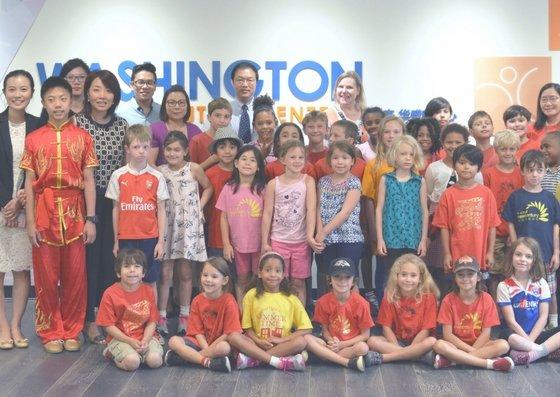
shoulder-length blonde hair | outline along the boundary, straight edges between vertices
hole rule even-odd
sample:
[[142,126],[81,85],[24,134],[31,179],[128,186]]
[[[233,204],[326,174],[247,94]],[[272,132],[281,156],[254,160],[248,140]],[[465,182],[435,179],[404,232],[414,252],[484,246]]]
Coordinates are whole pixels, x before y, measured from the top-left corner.
[[402,296],[397,281],[397,275],[402,271],[402,267],[409,262],[417,267],[419,274],[419,282],[415,296],[416,300],[421,300],[423,294],[432,293],[436,298],[436,300],[439,299],[440,292],[431,275],[429,272],[425,263],[421,258],[413,254],[405,254],[398,258],[391,267],[386,288],[385,295],[388,301],[391,303],[397,302]]
[[342,79],[347,78],[351,78],[354,80],[359,92],[356,98],[356,104],[362,113],[366,107],[366,102],[365,95],[361,78],[355,71],[346,71],[339,76],[336,81],[332,95],[332,100],[336,102],[336,88],[339,84]]
[[423,154],[422,150],[419,145],[415,138],[409,135],[403,135],[395,140],[392,145],[389,149],[387,153],[387,164],[395,169],[399,168],[398,167],[397,160],[399,148],[403,145],[407,145],[412,149],[414,158],[413,161],[412,171],[418,174],[420,170],[424,167]]

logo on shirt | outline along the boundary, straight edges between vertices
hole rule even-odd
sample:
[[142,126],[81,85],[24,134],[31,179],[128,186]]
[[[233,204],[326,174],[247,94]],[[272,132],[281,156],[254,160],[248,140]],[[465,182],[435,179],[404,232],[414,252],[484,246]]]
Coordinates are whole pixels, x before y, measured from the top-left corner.
[[278,337],[282,337],[283,325],[283,318],[281,314],[277,311],[271,308],[268,308],[262,311],[260,321],[260,338],[266,339],[271,336]]
[[465,230],[480,229],[482,222],[482,216],[484,209],[483,207],[484,201],[482,197],[474,197],[469,199],[459,200],[457,206],[456,210],[456,214],[459,219],[457,226],[459,230]]
[[248,216],[252,218],[258,218],[262,217],[262,210],[261,206],[257,201],[252,198],[247,197],[240,201],[236,206],[231,212],[231,216]]
[[349,320],[345,317],[339,314],[338,314],[333,321],[333,328],[339,331],[341,335],[347,335],[351,333],[351,326]]
[[545,204],[539,201],[534,201],[527,204],[525,210],[520,211],[517,215],[518,221],[523,222],[532,221],[549,222],[549,215],[548,210]]
[[147,180],[146,182],[146,186],[147,190],[151,190],[152,186],[153,186],[153,182],[151,180]]
[[147,211],[151,212],[156,210],[155,204],[150,202],[144,204],[144,199],[139,196],[132,196],[132,203],[121,202],[120,207],[121,211]]
[[482,328],[482,320],[480,314],[476,312],[473,313],[465,314],[462,318],[457,328],[467,333],[471,330],[477,335],[477,332],[480,332]]
[[128,186],[128,182],[127,180],[123,180],[119,183],[121,183],[121,185]]

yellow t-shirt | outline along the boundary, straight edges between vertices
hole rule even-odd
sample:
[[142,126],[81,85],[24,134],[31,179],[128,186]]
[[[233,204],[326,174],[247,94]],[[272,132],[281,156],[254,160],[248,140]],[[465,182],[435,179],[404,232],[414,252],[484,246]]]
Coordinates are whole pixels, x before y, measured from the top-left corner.
[[256,289],[254,288],[247,292],[243,300],[242,329],[253,329],[257,336],[263,339],[273,336],[278,337],[285,337],[290,335],[293,329],[298,330],[313,328],[311,322],[300,300],[294,295],[287,296],[280,292],[274,293],[264,292],[260,297],[256,298]]
[[[367,162],[362,179],[362,195],[372,199],[375,203],[377,199],[377,193],[381,177],[383,175],[394,170],[394,168],[388,165],[386,159],[378,160],[378,158],[374,158],[372,161]],[[380,162],[380,164],[376,163]]]

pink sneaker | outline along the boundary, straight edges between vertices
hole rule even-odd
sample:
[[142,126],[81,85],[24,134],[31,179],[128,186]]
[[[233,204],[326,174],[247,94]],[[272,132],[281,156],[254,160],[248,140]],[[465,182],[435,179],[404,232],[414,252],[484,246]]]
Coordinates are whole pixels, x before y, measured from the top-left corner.
[[434,368],[437,369],[446,368],[451,366],[455,363],[452,362],[444,356],[437,353],[434,359]]
[[285,371],[291,370],[296,371],[304,371],[306,367],[304,357],[300,354],[299,354],[289,357],[280,357],[281,364],[281,368]]
[[182,336],[186,335],[187,327],[188,316],[179,316],[178,323],[177,335]]
[[164,316],[160,316],[157,322],[156,327],[157,332],[161,335],[166,336],[169,334],[167,323],[167,318]]
[[256,367],[260,365],[260,361],[257,360],[242,353],[238,353],[236,361],[236,368],[239,370],[245,369],[247,368]]
[[527,365],[529,362],[529,354],[528,352],[511,349],[510,352],[510,356],[512,360],[515,364],[522,365]]
[[556,362],[560,362],[560,349],[557,349],[549,354],[547,358],[548,358],[548,360]]

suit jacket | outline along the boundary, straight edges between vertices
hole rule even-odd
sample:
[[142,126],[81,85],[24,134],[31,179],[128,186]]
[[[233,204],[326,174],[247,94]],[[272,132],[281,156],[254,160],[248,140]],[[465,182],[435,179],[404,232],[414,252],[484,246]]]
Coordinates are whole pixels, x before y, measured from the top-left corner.
[[[3,207],[12,199],[14,191],[13,180],[13,149],[9,129],[8,110],[7,108],[4,112],[0,113],[0,207]],[[26,134],[30,133],[40,126],[39,118],[25,112]]]

